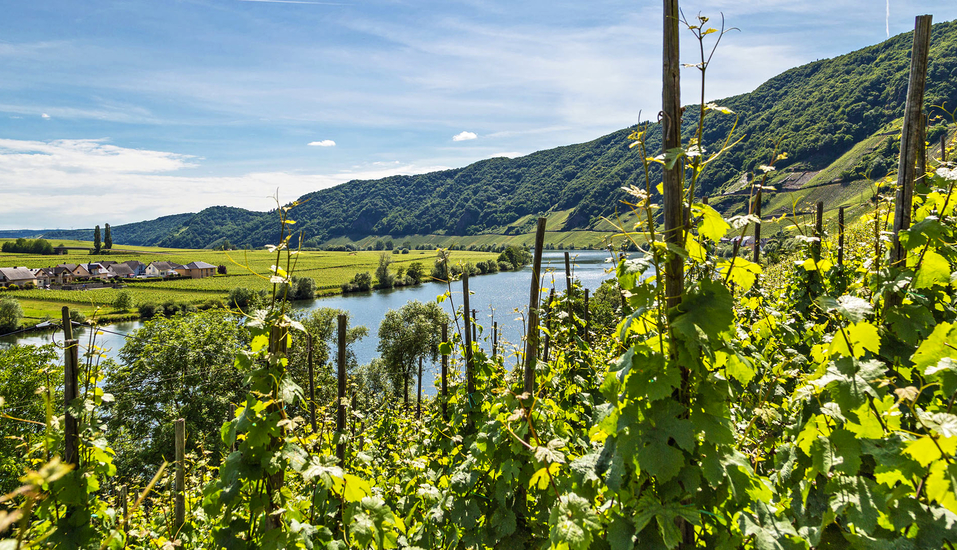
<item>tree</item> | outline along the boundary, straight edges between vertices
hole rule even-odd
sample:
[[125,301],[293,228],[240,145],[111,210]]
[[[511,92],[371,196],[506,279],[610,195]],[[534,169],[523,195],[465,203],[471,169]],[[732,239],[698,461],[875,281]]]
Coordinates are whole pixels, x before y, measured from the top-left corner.
[[121,311],[127,311],[133,308],[134,303],[132,297],[128,291],[120,291],[114,300],[113,305],[114,309]]
[[[38,390],[46,386],[48,373],[63,372],[56,365],[57,353],[53,343],[45,346],[16,346],[0,349],[0,394],[6,402],[0,406],[0,413],[30,422],[14,421],[6,418],[0,421],[0,493],[6,494],[20,486],[18,479],[30,463],[26,458],[26,449],[31,448],[35,438],[42,437],[46,418],[44,397],[37,395]],[[63,400],[57,397],[57,391],[52,394],[55,417]]]
[[214,457],[220,456],[223,446],[220,429],[232,403],[240,402],[245,394],[244,374],[234,367],[234,357],[247,338],[245,330],[231,314],[217,309],[168,319],[157,317],[132,334],[118,354],[122,364],[108,371],[104,386],[105,391],[114,395],[115,401],[107,405],[107,424],[113,447],[118,453],[116,464],[122,476],[147,480],[174,448],[173,421],[178,418],[186,419],[188,451],[212,451]]
[[232,308],[237,308],[245,312],[249,312],[260,307],[263,303],[265,298],[262,292],[257,291],[243,287],[237,287],[230,291],[227,298],[227,307]]
[[499,255],[498,260],[507,262],[511,265],[513,270],[517,270],[531,263],[532,259],[531,253],[525,248],[514,245],[509,245]]
[[105,224],[104,249],[111,249],[113,243],[111,233],[111,227],[109,223]]
[[409,401],[408,391],[412,376],[417,374],[417,362],[419,358],[435,360],[438,356],[438,347],[440,343],[440,326],[450,320],[448,316],[436,302],[423,303],[418,301],[411,301],[398,310],[388,310],[379,328],[379,343],[378,348],[397,394],[401,392],[404,397],[404,402],[407,406]]
[[221,264],[217,266],[217,274],[225,275],[227,274],[227,270],[226,266]]
[[0,300],[0,332],[5,333],[16,331],[23,316],[23,311],[19,303],[16,299],[7,297]]
[[102,247],[100,226],[96,224],[94,231],[94,253],[99,253]]
[[376,279],[377,281],[376,288],[387,288],[392,289],[395,285],[395,275],[390,271],[389,266],[392,262],[388,253],[381,253],[379,260],[379,264],[376,270]]
[[420,284],[424,275],[424,269],[423,265],[419,262],[412,262],[409,266],[406,272],[406,276],[410,281],[414,285]]

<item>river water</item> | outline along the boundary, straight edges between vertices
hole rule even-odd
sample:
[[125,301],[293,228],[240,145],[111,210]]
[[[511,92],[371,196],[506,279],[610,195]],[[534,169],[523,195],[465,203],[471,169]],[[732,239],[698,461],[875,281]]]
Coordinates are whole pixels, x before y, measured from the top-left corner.
[[[492,322],[499,322],[500,342],[506,354],[520,348],[524,332],[523,313],[527,312],[531,279],[531,266],[519,271],[470,277],[470,308],[476,310],[477,323],[484,328],[484,337],[490,338]],[[296,309],[305,313],[321,307],[338,308],[349,312],[351,316],[350,326],[367,326],[369,335],[354,345],[354,351],[360,364],[369,363],[377,354],[379,325],[388,309],[398,309],[411,300],[432,301],[449,289],[445,285],[438,283],[426,283],[415,287],[335,296],[297,304]],[[612,268],[607,251],[571,251],[570,255],[572,263],[572,276],[593,293],[602,281],[613,275],[605,272]],[[130,333],[143,326],[141,321],[112,324],[102,328],[95,341],[108,357],[115,357]],[[545,250],[543,254],[544,289],[554,288],[557,294],[565,291],[564,252]],[[62,343],[62,331],[27,333],[23,335],[2,337],[0,344],[15,345],[40,345],[53,342]],[[463,300],[461,281],[452,286],[452,301],[456,307],[461,307]],[[80,340],[81,346],[87,344],[89,333],[85,327],[76,327],[74,337]],[[449,312],[449,300],[441,305]],[[483,349],[490,349],[490,344],[482,343]],[[542,302],[548,297],[543,291]]]

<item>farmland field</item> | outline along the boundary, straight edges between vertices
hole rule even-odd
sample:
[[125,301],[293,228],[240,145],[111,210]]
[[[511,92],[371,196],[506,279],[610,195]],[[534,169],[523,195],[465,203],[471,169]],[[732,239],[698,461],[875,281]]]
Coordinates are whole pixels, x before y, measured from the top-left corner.
[[[148,264],[153,261],[166,261],[185,264],[196,260],[225,266],[227,274],[201,279],[180,279],[165,281],[132,281],[125,289],[133,298],[134,306],[147,303],[158,304],[171,302],[198,304],[224,299],[232,288],[243,287],[257,290],[271,288],[268,278],[277,255],[264,251],[221,251],[119,246],[108,254],[92,255],[84,251],[72,250],[66,255],[42,255],[11,253],[0,253],[0,267],[24,266],[29,268],[50,267],[62,263],[86,263],[107,260],[119,261],[136,260]],[[304,251],[294,257],[293,274],[315,279],[317,295],[339,294],[341,284],[351,280],[355,274],[367,271],[374,272],[383,251],[348,252]],[[99,315],[114,313],[111,305],[121,290],[106,288],[77,291],[35,289],[31,290],[5,291],[3,295],[16,297],[25,311],[25,324],[32,324],[46,316],[57,317],[63,305],[78,309],[89,317],[99,306]],[[393,263],[391,269],[406,268],[414,262],[421,262],[428,274],[434,264],[435,251],[411,250],[408,254],[392,254],[386,251]],[[494,253],[462,251],[452,251],[451,258],[454,263],[478,262],[497,257]],[[51,241],[54,245],[77,246],[91,246],[89,242]]]

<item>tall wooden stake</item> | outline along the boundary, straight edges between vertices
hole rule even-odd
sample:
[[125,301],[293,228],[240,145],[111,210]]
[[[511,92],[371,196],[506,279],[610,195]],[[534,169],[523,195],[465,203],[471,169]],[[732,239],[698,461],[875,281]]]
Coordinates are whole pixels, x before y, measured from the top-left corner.
[[571,329],[575,327],[575,322],[573,312],[573,290],[571,278],[570,255],[568,251],[564,252],[566,288],[566,300],[568,320],[568,325]]
[[555,295],[555,291],[553,286],[550,290],[544,311],[544,318],[547,331],[545,335],[543,352],[542,356],[544,361],[548,361],[549,357],[551,334],[553,327],[553,313],[552,308]]
[[128,485],[122,485],[119,490],[118,499],[118,507],[121,514],[121,520],[122,530],[125,534],[128,521]]
[[498,337],[498,326],[497,322],[493,322],[492,333],[492,357],[495,358],[497,357]]
[[838,238],[838,265],[843,267],[844,253],[845,221],[845,207],[841,206],[838,212],[838,229],[839,233]]
[[[231,403],[230,402],[229,409],[229,414],[228,421],[230,422],[234,420],[236,416],[236,405]],[[235,438],[230,447],[230,452],[236,452],[236,443]]]
[[586,288],[584,291],[584,337],[586,344],[590,344],[590,324],[589,301],[590,303],[589,289]]
[[[72,338],[72,330],[69,332],[70,339],[65,340],[64,359],[64,383],[65,439],[64,462],[79,467],[79,457],[78,448],[79,444],[78,433],[78,419],[71,413],[70,405],[78,396],[78,340]],[[65,306],[64,313],[67,318],[69,314]]]
[[[905,257],[905,252],[899,241],[899,232],[910,227],[913,191],[915,179],[917,153],[920,130],[926,80],[928,54],[930,46],[932,15],[921,15],[916,18],[912,49],[909,79],[902,131],[898,172],[898,182],[895,207],[893,247],[891,251],[891,264],[896,265],[902,262]],[[889,297],[890,302],[899,301]]]
[[472,341],[476,343],[478,342],[477,333],[477,310],[473,309],[471,311],[472,335]]
[[175,445],[175,459],[176,463],[175,476],[175,497],[174,526],[173,530],[176,534],[185,522],[185,420],[181,418],[174,421]]
[[421,418],[421,405],[422,383],[422,356],[419,357],[418,372],[417,399],[416,406],[416,418],[419,419]]
[[[442,354],[441,373],[442,412],[443,418],[447,420],[448,416],[447,408],[448,392],[448,355]],[[448,343],[448,323],[443,323],[441,332],[442,343]]]
[[920,114],[920,120],[917,126],[916,150],[915,173],[915,182],[920,181],[922,184],[927,169],[926,154],[926,130],[927,116],[922,111]]
[[812,248],[812,252],[815,262],[819,262],[821,258],[823,235],[823,216],[824,208],[823,201],[819,201],[816,205],[815,238],[816,236],[818,241],[815,241]]
[[940,157],[942,162],[947,162],[947,132],[945,131],[940,137]]
[[762,186],[758,182],[758,188],[755,197],[755,206],[754,213],[758,220],[754,226],[754,241],[752,245],[753,258],[752,261],[759,264],[760,258],[761,247],[760,243],[761,239],[762,193]]
[[[663,153],[681,146],[681,109],[679,43],[679,31],[680,15],[678,7],[678,0],[664,0],[663,78],[661,123],[663,134],[662,149]],[[663,196],[664,240],[678,247],[683,247],[684,213],[683,178],[681,162],[677,162],[672,169],[663,170]],[[683,259],[675,253],[667,263],[665,269],[665,286],[668,309],[675,307],[681,302],[684,284],[684,270]]]
[[472,409],[474,405],[474,395],[475,391],[474,370],[472,348],[472,340],[470,322],[470,318],[468,277],[468,273],[464,272],[462,277],[464,306],[463,310],[465,341],[466,376],[467,388],[467,407],[468,427],[471,428],[473,420]]
[[345,445],[341,440],[345,433],[346,425],[346,406],[345,402],[346,392],[346,338],[347,316],[341,313],[338,317],[338,352],[337,356],[338,376],[337,424],[337,432],[339,433],[340,441],[337,445],[337,455],[340,466],[344,466],[345,456]]
[[308,331],[306,335],[308,372],[309,382],[309,403],[310,423],[314,435],[317,431],[315,404],[315,388],[314,365],[314,358],[312,336]]
[[525,351],[524,392],[532,394],[535,390],[535,372],[538,354],[539,340],[539,311],[542,252],[544,245],[546,218],[540,217],[538,221],[533,261],[529,305],[529,320]]

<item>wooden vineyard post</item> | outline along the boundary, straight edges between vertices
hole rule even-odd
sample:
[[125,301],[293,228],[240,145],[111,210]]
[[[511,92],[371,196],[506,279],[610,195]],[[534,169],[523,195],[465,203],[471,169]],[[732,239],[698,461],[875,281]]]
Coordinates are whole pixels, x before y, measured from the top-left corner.
[[472,341],[476,343],[478,342],[477,333],[477,322],[476,324],[477,316],[477,311],[473,308],[471,311],[472,335]]
[[[442,399],[441,403],[443,420],[448,420],[447,406],[448,394],[448,355],[443,353],[441,363],[441,389]],[[443,323],[441,332],[442,343],[448,343],[448,323]]]
[[754,214],[758,220],[754,226],[754,241],[752,244],[752,250],[753,256],[752,260],[755,264],[760,262],[761,245],[760,244],[761,237],[762,197],[762,187],[759,182],[755,198],[755,205]]
[[345,456],[345,445],[341,439],[344,435],[346,427],[346,406],[345,402],[346,392],[346,334],[347,316],[344,314],[338,314],[338,352],[337,356],[338,376],[337,422],[336,427],[340,439],[336,449],[340,466],[344,466]]
[[[273,495],[277,495],[281,490],[284,484],[284,470],[280,469],[275,474],[267,475],[265,483],[268,502],[266,509],[265,527],[267,531],[279,528],[281,524],[281,510],[278,510],[273,499]],[[268,349],[269,355],[276,355],[285,356],[287,352],[287,341],[288,333],[282,328],[278,326],[273,326],[270,331]],[[273,403],[267,406],[267,413],[279,412],[282,410],[277,390],[273,390],[272,395]],[[282,444],[281,438],[273,436],[270,439],[270,448],[277,452]]]
[[703,196],[705,197],[702,197],[702,204],[707,205],[709,205],[709,199],[707,196]]
[[[357,392],[355,386],[353,386],[351,394],[351,402],[350,411],[357,411]],[[354,415],[349,423],[351,431],[351,434],[354,438],[356,430],[355,427],[356,423]]]
[[[932,15],[921,15],[916,18],[912,49],[910,69],[902,132],[898,171],[898,180],[895,207],[893,246],[891,250],[891,265],[895,266],[901,263],[906,256],[899,240],[899,232],[910,227],[913,192],[918,148],[923,143],[918,143],[926,79],[928,54],[930,45]],[[900,298],[893,295],[887,299],[891,304],[898,303]]]
[[575,324],[573,312],[573,290],[571,277],[570,260],[570,254],[566,251],[564,254],[566,289],[566,300],[568,320],[568,325],[570,330],[575,328]]
[[473,419],[472,409],[474,405],[474,399],[473,395],[475,391],[474,370],[472,350],[472,344],[469,309],[469,299],[468,274],[466,271],[462,276],[464,305],[463,310],[465,341],[466,376],[467,390],[467,410],[468,426],[471,430]]
[[549,359],[549,355],[551,336],[550,337],[553,327],[553,312],[552,310],[555,294],[554,288],[551,288],[549,294],[543,314],[547,331],[545,335],[543,354],[542,352],[543,360],[547,362]]
[[916,150],[915,173],[915,182],[919,181],[922,183],[926,173],[927,168],[926,155],[926,130],[927,116],[921,111],[919,122],[917,126],[917,136],[915,142]]
[[586,288],[584,291],[584,337],[586,344],[590,344],[590,336],[589,332],[590,328],[589,301],[589,289]]
[[64,359],[64,383],[65,439],[64,462],[75,466],[79,465],[78,440],[78,421],[70,411],[70,405],[78,397],[78,340],[73,339],[73,334],[69,308],[65,305],[62,309],[63,328],[65,340]]
[[310,422],[313,435],[317,430],[315,404],[315,388],[314,365],[313,343],[311,334],[306,331],[307,357],[309,384],[309,406]]
[[823,216],[824,208],[823,201],[818,201],[816,208],[815,235],[817,239],[814,243],[812,249],[812,254],[815,262],[820,262],[821,258],[823,235]]
[[[236,415],[236,405],[231,403],[230,402],[229,409],[229,416],[227,422],[231,422],[235,419]],[[235,438],[230,447],[230,452],[236,452],[236,443]]]
[[528,331],[526,340],[524,374],[524,391],[530,394],[535,391],[535,370],[537,361],[539,341],[539,317],[540,283],[542,252],[544,245],[546,218],[540,217],[538,221],[533,261],[528,316]]
[[[680,14],[678,8],[678,0],[664,0],[663,77],[661,125],[663,134],[662,153],[681,147],[681,120],[682,112],[680,86],[679,32]],[[682,164],[678,161],[672,169],[663,169],[663,195],[664,241],[678,247],[683,247],[684,215],[684,197]],[[674,253],[665,266],[665,287],[668,309],[678,306],[682,298],[684,286],[684,268],[683,259]]]
[[497,357],[498,337],[498,323],[493,321],[492,334],[492,355],[493,359]]
[[843,267],[844,253],[845,223],[845,207],[839,207],[838,216],[838,265]]
[[128,521],[128,485],[122,485],[119,490],[118,499],[118,507],[121,514],[121,520],[120,518],[123,533],[126,533],[126,529]]
[[175,445],[175,500],[174,522],[173,531],[175,535],[180,529],[185,521],[185,420],[181,418],[174,421]]
[[419,419],[421,418],[421,405],[422,383],[422,358],[420,355],[418,365],[418,378],[417,391],[416,414],[416,418]]
[[940,157],[942,162],[947,162],[947,151],[946,147],[947,139],[947,132],[945,131],[940,137]]

